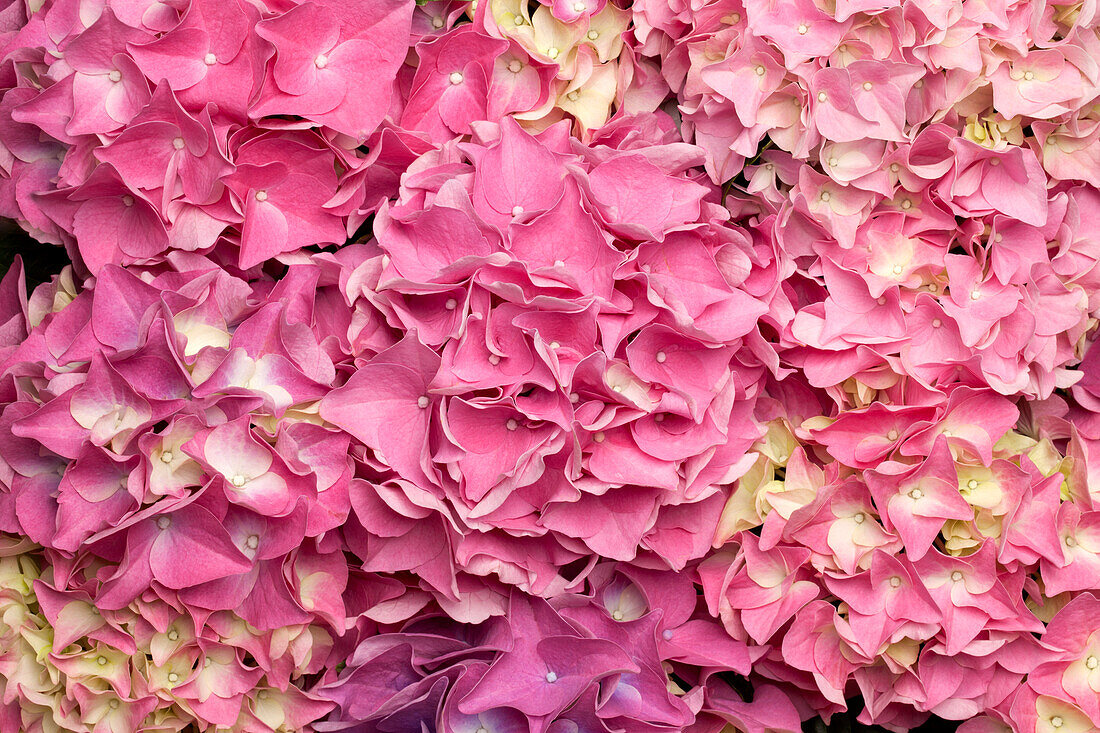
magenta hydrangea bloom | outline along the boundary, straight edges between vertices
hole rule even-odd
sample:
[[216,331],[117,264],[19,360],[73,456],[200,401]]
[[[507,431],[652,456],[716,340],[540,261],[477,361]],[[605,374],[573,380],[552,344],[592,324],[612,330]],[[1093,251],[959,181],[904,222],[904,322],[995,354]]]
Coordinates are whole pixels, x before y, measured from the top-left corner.
[[937,717],[972,733],[1082,733],[1100,728],[1100,376],[1100,220],[1100,43],[1090,3],[753,0],[114,1],[0,1],[0,213],[70,262],[47,282],[28,288],[20,259],[0,279],[0,733],[157,731],[522,733],[797,732],[808,719],[844,716],[901,733]]

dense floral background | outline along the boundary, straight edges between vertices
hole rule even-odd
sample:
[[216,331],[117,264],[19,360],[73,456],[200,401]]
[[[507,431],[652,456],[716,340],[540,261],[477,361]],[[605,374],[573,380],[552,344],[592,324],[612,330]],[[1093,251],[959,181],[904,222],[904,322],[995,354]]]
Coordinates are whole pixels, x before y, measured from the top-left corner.
[[1100,355],[1092,347],[1100,304],[1100,22],[1091,0],[0,0],[0,212],[67,266],[30,290],[18,257],[0,283],[0,733],[134,732],[781,733],[842,719],[904,732],[931,721],[961,721],[964,733],[1100,731]]

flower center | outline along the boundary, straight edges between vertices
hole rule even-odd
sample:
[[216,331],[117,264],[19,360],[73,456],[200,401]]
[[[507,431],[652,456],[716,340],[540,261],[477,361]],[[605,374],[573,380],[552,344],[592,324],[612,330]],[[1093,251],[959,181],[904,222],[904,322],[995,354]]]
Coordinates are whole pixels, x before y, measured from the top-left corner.
[[430,403],[430,399],[427,395],[422,395],[417,398],[417,406],[422,409],[424,409],[428,407]]
[[951,580],[957,582],[963,579],[963,574],[957,570],[952,572],[950,576]]
[[172,142],[174,149],[179,150],[183,149],[185,145],[185,140],[181,137],[175,137]]
[[551,670],[546,673],[546,679],[548,683],[553,683],[557,681],[558,677],[555,672]]
[[263,202],[268,199],[268,193],[264,190],[260,190],[255,193],[254,197],[258,201]]
[[160,461],[166,464],[170,464],[174,459],[174,454],[170,451],[163,451],[160,456]]
[[110,81],[118,83],[121,79],[121,72],[117,70],[111,70],[108,75]]
[[921,489],[915,488],[908,492],[909,496],[914,499],[919,499],[923,497],[923,493]]
[[209,66],[216,65],[217,61],[215,54],[211,53],[207,53],[204,58],[204,63]]
[[326,67],[328,62],[328,57],[324,54],[319,54],[314,61],[315,65],[318,69],[322,69]]
[[171,522],[171,518],[167,516],[162,516],[157,519],[156,523],[158,528],[162,530],[166,529],[170,526]]
[[259,538],[257,534],[252,534],[247,537],[245,542],[246,548],[254,550],[258,547]]
[[230,481],[232,485],[238,488],[243,487],[247,480],[242,474],[236,474],[231,477]]
[[462,83],[464,78],[461,72],[455,71],[450,73],[449,78],[449,82],[453,85],[457,85]]
[[1085,659],[1085,665],[1087,669],[1093,670],[1097,669],[1100,665],[1100,660],[1095,655],[1091,655]]
[[889,583],[891,587],[895,588],[899,587],[902,583],[901,578],[897,576],[894,576],[889,579]]

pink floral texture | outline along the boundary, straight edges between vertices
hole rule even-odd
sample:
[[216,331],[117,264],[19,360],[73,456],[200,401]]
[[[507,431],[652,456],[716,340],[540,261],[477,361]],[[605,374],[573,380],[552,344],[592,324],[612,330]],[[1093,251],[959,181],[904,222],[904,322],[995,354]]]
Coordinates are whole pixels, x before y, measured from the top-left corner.
[[1074,732],[1100,729],[1100,382],[1095,344],[1100,303],[1100,44],[1091,4],[769,0],[480,0],[80,2],[0,1],[0,213],[72,260],[58,276],[28,291],[18,260],[0,285],[0,731],[421,731],[495,733],[798,731],[806,719],[844,715],[901,732],[934,718],[964,722],[961,731]]

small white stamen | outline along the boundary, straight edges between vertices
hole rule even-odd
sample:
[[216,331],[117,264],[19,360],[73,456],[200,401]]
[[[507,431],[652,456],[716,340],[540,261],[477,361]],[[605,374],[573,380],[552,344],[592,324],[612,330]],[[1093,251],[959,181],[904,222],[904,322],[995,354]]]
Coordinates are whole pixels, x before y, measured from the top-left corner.
[[822,191],[820,194],[820,200],[827,202],[831,200],[831,193],[827,191]]
[[943,325],[941,319],[936,318],[932,320],[931,324],[933,328],[939,328]]
[[103,666],[107,665],[108,661],[106,657],[102,656],[98,656],[100,657],[97,657],[96,661],[99,666]]
[[464,78],[462,72],[455,71],[450,73],[449,77],[449,82],[453,85],[457,85],[462,83]]
[[1055,715],[1050,719],[1050,723],[1052,727],[1057,728],[1061,728],[1064,724],[1064,720],[1061,716]]
[[601,431],[594,434],[593,438],[595,442],[600,443],[604,441],[606,436],[604,432]]
[[108,77],[112,82],[119,82],[121,79],[121,72],[117,70],[113,70],[109,72]]
[[132,207],[135,201],[133,197],[129,195],[124,195],[122,198],[123,205],[127,207]]
[[1067,547],[1075,547],[1077,543],[1075,538],[1072,536],[1066,536],[1064,542]]
[[828,96],[826,92],[825,91],[821,91],[817,94],[817,98],[819,102],[824,102],[827,100]]
[[560,50],[555,47],[549,47],[546,52],[546,56],[552,59],[556,59],[560,54]]
[[245,543],[246,548],[253,550],[257,549],[259,542],[259,537],[255,534],[251,534],[246,538]]
[[521,61],[514,59],[509,62],[507,69],[513,73],[517,73],[524,67]]
[[552,341],[549,345],[551,349],[555,350],[560,348],[561,344],[557,341]]
[[1030,71],[1026,71],[1023,75],[1023,79],[1026,81],[1030,81],[1034,79],[1034,73]]
[[166,464],[170,464],[174,459],[174,454],[170,451],[165,451],[160,454],[160,461]]
[[854,522],[858,524],[862,524],[866,519],[866,515],[862,512],[857,512],[852,518]]
[[893,441],[898,438],[898,433],[896,429],[891,429],[886,436],[888,440]]
[[808,25],[803,23],[797,27],[797,31],[799,35],[806,35],[808,32]]
[[548,671],[546,675],[546,681],[549,683],[553,683],[557,681],[558,677],[554,671]]
[[957,582],[963,580],[963,575],[960,571],[956,570],[951,573],[950,578],[953,581]]
[[215,54],[211,53],[207,53],[203,59],[205,64],[209,66],[216,65],[217,61]]
[[179,637],[179,631],[173,629],[168,632],[167,637],[170,641],[177,641]]
[[967,488],[970,490],[974,490],[978,488],[979,482],[975,479],[970,479],[967,483]]
[[900,264],[895,264],[892,269],[893,274],[897,275],[902,273],[903,272],[903,268]]
[[167,678],[169,683],[174,684],[178,682],[180,678],[178,674],[174,672],[168,674]]
[[573,6],[573,10],[578,13],[584,12],[586,9],[585,3],[581,2],[576,2]]
[[443,27],[445,23],[444,17],[437,16],[433,17],[431,23],[434,28],[438,29]]
[[897,576],[892,576],[889,580],[890,586],[895,588],[899,587],[902,583],[901,578]]
[[902,209],[907,210],[911,209],[913,205],[912,201],[908,199],[904,199],[900,204]]
[[997,158],[994,158],[990,160],[990,165],[993,166],[999,166],[1001,161]]
[[495,354],[490,354],[488,358],[489,363],[493,365],[499,365],[500,361],[501,361],[501,357]]
[[667,354],[663,351],[659,351],[655,354],[655,358],[658,363],[664,363],[667,359]]
[[589,30],[586,35],[589,40],[594,41],[598,39],[600,35],[598,31],[593,30]]
[[237,474],[231,477],[230,481],[232,485],[238,488],[243,487],[247,480],[242,474]]
[[892,163],[889,167],[891,172],[897,173],[900,169],[900,166],[896,163]]
[[164,530],[170,526],[171,522],[171,518],[167,516],[162,516],[157,519],[156,523],[159,529]]
[[755,74],[758,76],[764,76],[766,73],[766,68],[762,65],[757,65],[755,68]]
[[264,190],[260,190],[255,192],[254,198],[258,201],[262,202],[268,200],[268,193]]
[[424,409],[428,407],[430,403],[430,399],[427,395],[422,395],[417,398],[417,405],[420,409]]
[[175,137],[172,142],[174,149],[179,150],[183,149],[185,146],[185,140],[181,137]]
[[319,54],[314,61],[315,66],[319,69],[322,69],[326,67],[328,62],[328,57],[324,54]]
[[868,81],[867,81],[862,84],[863,89],[869,91],[873,88],[873,86],[872,82]]
[[111,699],[108,704],[109,707],[113,710],[118,708],[120,704],[118,700],[116,699]]
[[619,610],[615,610],[612,614],[612,618],[617,621],[621,621],[623,618],[623,613]]
[[572,391],[569,395],[569,399],[571,403],[575,403],[579,402],[579,397],[578,393]]
[[518,422],[513,418],[509,418],[506,423],[505,426],[507,430],[512,431],[516,430],[518,427]]
[[913,499],[918,500],[923,497],[923,492],[920,488],[915,488],[908,492],[908,495]]
[[977,289],[971,291],[970,296],[970,300],[978,300],[981,296],[981,291]]
[[524,213],[524,207],[520,205],[515,205],[512,209],[512,216],[517,217]]
[[566,95],[568,100],[574,102],[579,99],[580,94],[578,90],[574,90],[570,92]]
[[1100,664],[1100,660],[1095,655],[1091,655],[1085,659],[1085,665],[1087,669],[1093,670],[1097,669]]

